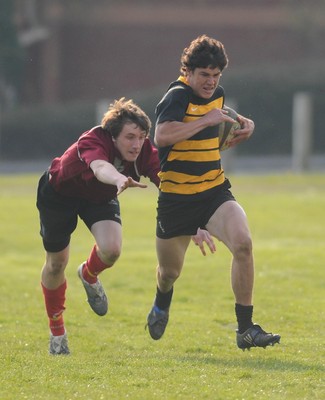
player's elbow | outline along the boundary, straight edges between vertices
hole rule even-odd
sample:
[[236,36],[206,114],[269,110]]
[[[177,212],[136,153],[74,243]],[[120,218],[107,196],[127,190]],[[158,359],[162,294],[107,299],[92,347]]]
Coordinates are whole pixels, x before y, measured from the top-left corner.
[[169,138],[169,136],[168,127],[166,131],[166,124],[168,123],[164,123],[162,124],[158,124],[156,127],[154,139],[155,144],[159,147],[163,147],[167,146],[171,144]]
[[159,147],[164,147],[169,145],[168,141],[164,138],[159,137],[155,136],[154,141],[156,146]]

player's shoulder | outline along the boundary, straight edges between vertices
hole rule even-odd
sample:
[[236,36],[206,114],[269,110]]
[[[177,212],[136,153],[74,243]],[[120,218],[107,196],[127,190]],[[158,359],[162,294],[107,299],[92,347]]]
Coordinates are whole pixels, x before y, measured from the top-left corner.
[[178,104],[186,104],[189,100],[190,96],[190,92],[189,92],[187,87],[182,82],[176,81],[172,83],[171,83],[168,88],[164,95],[160,101],[157,106],[156,111],[162,110],[171,106],[173,106],[173,107]]
[[165,106],[167,103],[167,105],[174,104],[172,105],[179,104],[185,104],[189,101],[191,94],[191,89],[186,85],[179,81],[174,81],[176,82],[171,83],[168,88],[166,92],[158,105],[158,109],[161,105]]
[[108,131],[107,131],[100,126],[95,126],[82,134],[79,138],[77,142],[77,144],[78,148],[82,148],[81,147],[85,149],[97,147],[102,147],[107,149],[112,148],[114,148],[113,142],[111,136]]
[[167,94],[170,93],[175,93],[176,95],[179,94],[179,95],[190,94],[192,90],[190,86],[179,80],[176,80],[170,84],[167,90]]
[[82,134],[81,137],[82,138],[86,139],[89,138],[95,138],[98,140],[103,140],[107,141],[108,138],[111,138],[111,136],[108,131],[104,129],[99,125],[97,126],[95,126]]
[[96,125],[98,126],[95,126],[88,131],[90,135],[98,136],[107,135],[107,131],[104,129],[103,129],[101,125]]
[[103,128],[99,125],[100,126],[95,126],[85,131],[81,134],[79,139],[81,139],[94,136],[100,135],[104,132]]

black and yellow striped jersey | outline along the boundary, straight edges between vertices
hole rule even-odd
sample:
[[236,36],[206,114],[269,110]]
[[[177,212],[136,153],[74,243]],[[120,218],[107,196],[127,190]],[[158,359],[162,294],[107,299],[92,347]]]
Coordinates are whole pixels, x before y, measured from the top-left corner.
[[[190,139],[179,142],[173,145],[159,148],[159,154],[161,169],[159,176],[161,181],[160,186],[160,196],[173,199],[191,200],[195,200],[209,196],[214,189],[224,182],[225,178],[220,159],[218,131],[218,126],[213,126],[204,129],[191,137]],[[214,108],[222,108],[224,103],[224,89],[219,85],[210,99],[204,99],[195,95],[191,87],[187,85],[183,77],[179,77],[177,81],[173,82],[169,87],[167,92],[158,105],[156,109],[156,125],[168,121],[189,122],[201,117]]]

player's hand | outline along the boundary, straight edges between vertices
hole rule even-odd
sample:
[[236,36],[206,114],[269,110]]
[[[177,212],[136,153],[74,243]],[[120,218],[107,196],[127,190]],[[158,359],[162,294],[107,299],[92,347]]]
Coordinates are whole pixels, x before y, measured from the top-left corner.
[[229,122],[234,124],[235,120],[231,118],[228,114],[227,110],[215,108],[205,114],[202,118],[203,119],[204,119],[208,126],[214,126],[219,124],[223,122]]
[[207,245],[211,252],[212,253],[216,252],[216,248],[212,237],[208,231],[200,228],[198,228],[196,235],[192,236],[192,239],[195,244],[199,247],[203,256],[206,256],[206,252],[204,246],[204,242]]
[[130,177],[124,177],[126,178],[118,182],[117,186],[118,192],[117,190],[117,195],[121,194],[124,190],[130,187],[134,187],[145,188],[148,186],[145,184],[143,184],[134,180]]
[[232,147],[240,143],[249,139],[253,133],[255,128],[255,124],[252,120],[247,118],[240,115],[238,115],[237,119],[241,126],[241,128],[235,131],[235,135],[234,139],[230,140],[229,143],[229,147]]

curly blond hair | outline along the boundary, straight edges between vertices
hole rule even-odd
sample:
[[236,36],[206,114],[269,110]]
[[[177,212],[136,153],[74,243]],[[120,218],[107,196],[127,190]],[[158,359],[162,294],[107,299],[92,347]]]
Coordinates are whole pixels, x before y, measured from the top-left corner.
[[149,118],[143,110],[139,106],[134,103],[132,99],[128,100],[124,97],[123,97],[118,100],[116,100],[109,106],[108,110],[104,115],[101,122],[101,127],[105,130],[109,132],[114,139],[116,139],[120,133],[126,123],[134,123],[144,131],[146,132],[146,136],[148,136],[150,132],[151,126],[151,122]]

